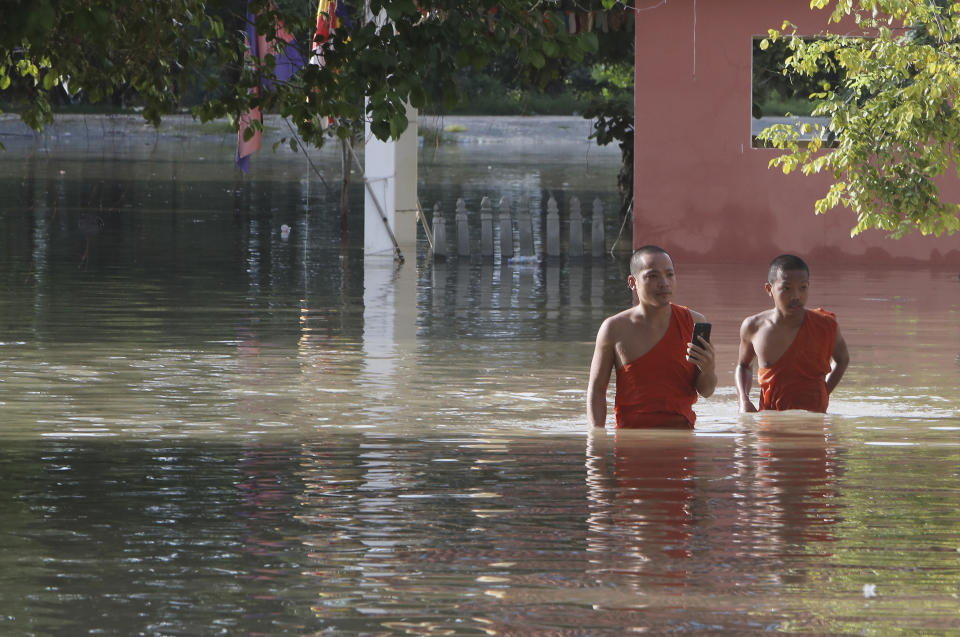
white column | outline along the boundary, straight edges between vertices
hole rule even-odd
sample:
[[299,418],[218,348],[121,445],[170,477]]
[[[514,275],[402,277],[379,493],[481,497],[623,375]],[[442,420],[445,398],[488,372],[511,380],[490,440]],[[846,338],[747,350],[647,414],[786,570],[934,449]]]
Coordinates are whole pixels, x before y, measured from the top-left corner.
[[405,259],[415,257],[417,230],[417,199],[418,117],[417,111],[408,105],[407,112],[409,126],[397,141],[381,141],[375,138],[370,131],[368,123],[365,128],[364,171],[369,187],[365,188],[364,219],[364,244],[365,256],[381,255],[393,256],[395,252],[393,241],[384,223],[385,217]]

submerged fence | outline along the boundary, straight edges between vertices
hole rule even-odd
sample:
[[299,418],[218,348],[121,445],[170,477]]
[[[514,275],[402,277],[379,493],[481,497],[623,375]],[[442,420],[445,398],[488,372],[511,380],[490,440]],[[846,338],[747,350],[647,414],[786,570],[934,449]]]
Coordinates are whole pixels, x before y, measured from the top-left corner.
[[[504,199],[500,199],[495,212],[488,196],[481,199],[479,211],[479,237],[472,236],[471,219],[475,214],[468,210],[464,199],[458,199],[453,219],[453,232],[448,234],[446,217],[439,203],[434,206],[432,220],[432,254],[435,259],[478,257],[493,260],[499,256],[501,261],[567,257],[572,258],[602,258],[606,251],[603,202],[598,198],[594,200],[589,221],[582,213],[580,200],[576,197],[570,197],[566,220],[561,222],[559,206],[551,195],[547,201],[542,241],[535,242],[534,217],[525,201],[521,201],[515,213]],[[589,239],[585,234],[584,225],[589,226]],[[561,225],[566,225],[566,234],[561,231]]]

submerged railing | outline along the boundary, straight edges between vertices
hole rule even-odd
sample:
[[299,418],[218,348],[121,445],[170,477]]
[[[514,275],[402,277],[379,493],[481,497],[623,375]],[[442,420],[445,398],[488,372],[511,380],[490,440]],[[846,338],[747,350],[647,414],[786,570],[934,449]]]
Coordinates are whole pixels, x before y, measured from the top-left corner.
[[[495,213],[490,197],[481,198],[479,213],[479,237],[475,236],[476,222],[470,223],[474,214],[468,210],[463,198],[457,200],[452,233],[447,232],[447,220],[439,203],[435,204],[431,223],[432,235],[432,256],[438,260],[453,258],[476,258],[506,261],[538,260],[542,258],[581,258],[585,257],[602,258],[607,251],[604,221],[604,205],[599,198],[594,199],[590,220],[583,217],[580,200],[576,197],[570,197],[566,218],[561,222],[559,206],[551,195],[547,201],[542,238],[538,245],[535,239],[533,215],[525,201],[521,201],[515,213],[505,199],[500,199]],[[589,239],[584,232],[584,225],[589,225]],[[566,234],[561,231],[561,225],[566,225]]]

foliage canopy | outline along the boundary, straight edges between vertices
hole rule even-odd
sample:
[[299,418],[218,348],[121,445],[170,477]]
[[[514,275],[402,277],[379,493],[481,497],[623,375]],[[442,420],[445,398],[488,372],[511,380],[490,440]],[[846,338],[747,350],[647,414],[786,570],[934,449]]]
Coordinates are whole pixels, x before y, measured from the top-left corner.
[[[819,215],[840,205],[853,209],[859,219],[851,235],[876,227],[898,238],[916,229],[925,235],[954,234],[960,227],[960,203],[943,201],[939,185],[941,179],[960,178],[957,150],[960,139],[960,118],[956,109],[960,86],[960,2],[945,0],[811,0],[812,8],[830,8],[829,23],[853,19],[863,36],[855,37],[846,33],[814,38],[800,38],[794,25],[785,22],[781,29],[770,31],[761,48],[785,42],[789,50],[782,73],[811,77],[826,70],[839,72],[835,82],[824,81],[819,91],[810,96],[818,102],[813,115],[828,118],[828,124],[778,125],[766,129],[760,137],[773,147],[788,151],[769,162],[788,173],[798,169],[805,174],[828,172],[835,180],[824,197],[816,202],[815,209]],[[825,141],[836,147],[824,151]]]
[[[598,48],[596,35],[589,33],[570,34],[562,25],[554,3],[523,0],[370,0],[371,20],[360,2],[346,4],[341,24],[322,45],[324,65],[308,64],[287,81],[275,82],[277,57],[284,54],[285,41],[272,38],[278,54],[244,61],[243,41],[247,4],[242,0],[165,0],[161,2],[131,2],[127,0],[11,0],[0,23],[0,91],[13,87],[29,96],[20,114],[24,122],[36,130],[53,120],[52,95],[57,86],[72,94],[81,91],[93,102],[107,99],[118,91],[135,90],[147,120],[157,125],[163,115],[179,109],[184,94],[202,81],[203,101],[192,110],[201,121],[240,114],[254,107],[281,114],[295,124],[302,139],[319,147],[328,136],[348,137],[357,120],[368,119],[374,134],[381,139],[398,136],[407,127],[406,102],[417,108],[454,104],[458,98],[457,75],[463,67],[483,68],[493,56],[513,52],[528,82],[541,86],[556,75],[558,59],[579,59]],[[297,38],[293,44],[302,59],[310,59],[317,7],[316,0],[251,0],[249,7],[260,33],[275,34],[278,22]]]

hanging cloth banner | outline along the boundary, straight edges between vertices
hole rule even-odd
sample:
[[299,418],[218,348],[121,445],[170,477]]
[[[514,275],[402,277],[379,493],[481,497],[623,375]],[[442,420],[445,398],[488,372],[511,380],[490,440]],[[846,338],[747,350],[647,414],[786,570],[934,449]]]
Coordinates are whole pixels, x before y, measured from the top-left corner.
[[[316,18],[316,28],[311,46],[311,55],[309,63],[322,68],[326,63],[323,51],[331,46],[328,42],[335,30],[343,26],[349,35],[352,25],[348,4],[344,1],[330,0],[319,0]],[[324,131],[334,122],[334,116],[323,118],[320,125]]]
[[563,3],[560,10],[557,14],[560,22],[569,34],[597,32],[606,33],[634,29],[632,9],[626,7],[607,10],[586,10],[579,8],[573,3]]
[[316,29],[313,40],[310,63],[322,67],[325,63],[323,51],[323,44],[329,39],[330,35],[337,27],[337,4],[336,0],[319,0],[316,18]]
[[[294,38],[278,19],[274,36],[270,39],[256,31],[255,17],[249,10],[249,0],[246,16],[245,41],[245,59],[250,64],[255,57],[262,65],[269,54],[275,57],[274,75],[277,82],[286,82],[304,65],[303,58]],[[261,130],[251,128],[252,121],[258,121],[262,126],[262,115],[259,108],[254,108],[240,115],[239,119],[236,163],[242,172],[248,173],[250,156],[261,149]],[[254,95],[259,95],[261,89],[271,90],[275,82],[264,77],[250,92]],[[275,45],[277,40],[282,40],[286,44],[280,52]],[[253,132],[247,139],[248,129]]]

